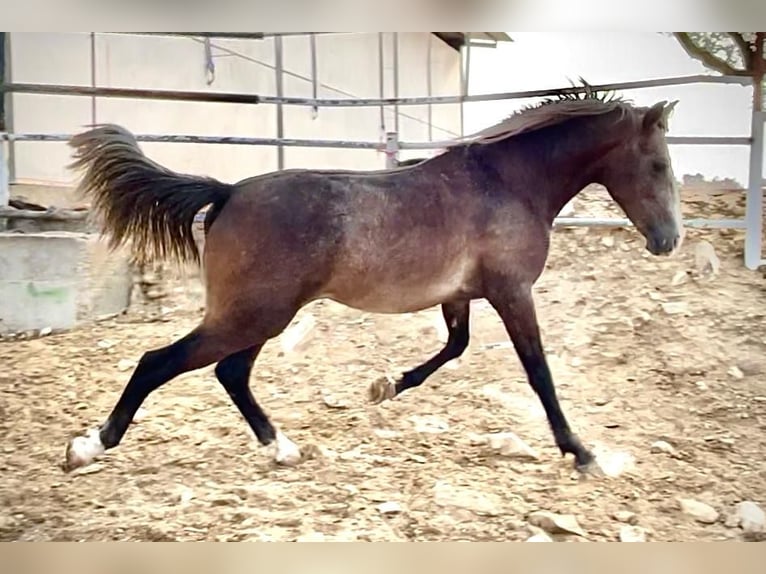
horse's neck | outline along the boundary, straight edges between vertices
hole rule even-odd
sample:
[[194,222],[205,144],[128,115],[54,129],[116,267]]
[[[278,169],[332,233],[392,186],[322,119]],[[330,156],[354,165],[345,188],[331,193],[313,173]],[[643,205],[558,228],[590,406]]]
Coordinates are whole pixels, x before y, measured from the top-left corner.
[[[528,193],[537,196],[533,204],[539,206],[541,216],[552,222],[564,206],[589,184],[600,183],[598,166],[605,155],[624,140],[626,125],[600,115],[591,121],[569,122],[550,128],[527,139],[509,140],[506,145],[513,147],[513,153],[498,146],[497,152],[504,157],[516,156],[508,164],[509,187],[519,193]],[[527,185],[522,186],[514,185],[518,172],[529,174],[523,180],[540,182],[533,186]],[[537,200],[543,195],[547,201]]]

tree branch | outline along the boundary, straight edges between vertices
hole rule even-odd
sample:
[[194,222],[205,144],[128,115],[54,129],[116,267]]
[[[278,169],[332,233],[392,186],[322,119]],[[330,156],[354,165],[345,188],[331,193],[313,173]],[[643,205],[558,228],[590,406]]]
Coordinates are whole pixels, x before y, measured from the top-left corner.
[[679,32],[673,32],[674,35],[689,56],[701,62],[707,67],[725,75],[735,75],[737,76],[750,75],[747,70],[738,70],[723,60],[696,45],[687,33]]
[[746,70],[751,71],[753,70],[753,53],[752,46],[744,38],[741,33],[735,32],[728,32],[727,34],[732,38],[742,54],[743,60]]

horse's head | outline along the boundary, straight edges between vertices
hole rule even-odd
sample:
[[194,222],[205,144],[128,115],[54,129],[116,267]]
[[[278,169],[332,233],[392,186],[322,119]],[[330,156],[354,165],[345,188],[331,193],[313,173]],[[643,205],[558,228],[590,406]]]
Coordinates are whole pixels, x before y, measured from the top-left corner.
[[670,254],[680,245],[684,234],[679,193],[676,185],[665,136],[669,114],[677,102],[669,104],[663,101],[647,109],[635,109],[636,117],[630,132],[621,143],[610,151],[603,159],[601,182],[647,241],[646,247],[653,255]]

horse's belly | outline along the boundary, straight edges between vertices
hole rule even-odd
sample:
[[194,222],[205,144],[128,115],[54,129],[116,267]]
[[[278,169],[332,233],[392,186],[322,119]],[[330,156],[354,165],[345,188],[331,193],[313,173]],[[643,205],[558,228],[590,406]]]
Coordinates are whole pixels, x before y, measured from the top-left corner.
[[472,294],[471,275],[468,264],[462,262],[452,268],[432,275],[424,274],[418,276],[414,274],[404,279],[395,279],[382,274],[370,273],[363,281],[357,280],[339,281],[324,296],[350,307],[363,311],[379,313],[405,313],[419,311],[449,301],[464,298],[470,298]]
[[416,312],[460,297],[460,289],[435,289],[429,292],[406,292],[396,289],[388,291],[382,289],[359,296],[346,297],[329,294],[329,298],[348,306],[363,311],[378,313],[405,313]]

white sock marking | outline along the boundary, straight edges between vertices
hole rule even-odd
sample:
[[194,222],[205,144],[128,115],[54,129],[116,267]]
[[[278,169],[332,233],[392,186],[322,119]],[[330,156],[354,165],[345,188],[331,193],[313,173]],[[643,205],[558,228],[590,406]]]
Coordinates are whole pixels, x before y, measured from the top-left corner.
[[275,461],[279,464],[290,466],[297,464],[301,458],[301,453],[299,447],[294,443],[285,435],[281,431],[277,431],[275,443],[276,444]]
[[100,438],[98,429],[92,429],[84,435],[76,437],[71,442],[67,454],[67,462],[70,468],[75,468],[84,466],[89,464],[98,456],[104,454],[105,448]]

